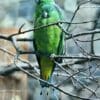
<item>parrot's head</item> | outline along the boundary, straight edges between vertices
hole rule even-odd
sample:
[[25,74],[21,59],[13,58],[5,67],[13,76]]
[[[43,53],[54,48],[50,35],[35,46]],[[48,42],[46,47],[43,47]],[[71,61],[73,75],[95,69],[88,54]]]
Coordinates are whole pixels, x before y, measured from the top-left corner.
[[[50,2],[48,3],[47,2],[45,3],[45,1],[51,1],[51,0],[40,0],[42,2],[43,1],[44,3],[41,3],[38,5],[37,9],[39,9],[39,10],[37,10],[39,12],[37,13],[37,17],[38,19],[41,19],[41,18],[45,20],[45,19],[49,19],[50,17],[51,19],[56,18],[56,19],[58,18],[58,19],[61,19],[61,15],[60,15],[60,12],[57,7],[55,6],[55,2]],[[41,9],[40,9],[41,8]],[[59,12],[59,13],[58,12]],[[52,20],[51,21],[52,21]],[[52,23],[52,22],[51,22]]]

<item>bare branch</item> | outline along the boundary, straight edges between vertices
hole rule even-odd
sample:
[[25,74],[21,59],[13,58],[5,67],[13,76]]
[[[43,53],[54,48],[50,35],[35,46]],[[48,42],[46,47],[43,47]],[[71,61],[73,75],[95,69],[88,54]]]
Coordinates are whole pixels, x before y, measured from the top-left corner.
[[92,56],[94,55],[81,56],[73,56],[61,55],[56,55],[53,57],[50,58],[52,59],[56,58],[69,59],[78,59],[82,60],[80,59],[87,60],[93,60],[91,59],[96,60],[100,60],[100,56],[94,56],[96,55]]
[[66,92],[56,86],[55,85],[48,82],[39,78],[33,74],[32,74],[20,67],[16,65],[16,67],[20,69],[20,70],[28,75],[33,78],[47,84],[52,87],[58,90],[66,95],[77,98],[84,100],[91,100],[83,97],[81,97],[77,96]]
[[[6,66],[2,66],[1,65],[2,69],[0,69],[0,75],[5,76],[11,75],[13,73],[17,71],[20,71],[19,68],[15,67],[15,65],[13,64],[11,64]],[[27,66],[23,65],[22,68],[26,70],[34,70],[34,68]]]
[[95,30],[83,32],[78,32],[80,33],[73,35],[68,36],[70,37],[66,36],[66,40],[71,39],[72,39],[72,36],[74,38],[83,36],[88,35],[96,34],[100,34],[100,29],[95,29]]
[[[26,59],[18,58],[19,61],[23,63],[28,65],[28,67],[32,68],[38,73],[39,73],[36,67],[35,66],[31,66],[33,65],[28,61],[24,60]],[[8,54],[13,57],[15,57],[15,54],[12,53],[5,49],[0,47],[0,50]]]
[[14,36],[21,34],[21,31],[25,24],[22,24],[19,29],[18,33],[13,34],[7,37],[10,39]]
[[[84,40],[76,39],[76,41],[83,42],[91,42],[91,40]],[[93,41],[100,41],[100,38],[95,38],[97,39],[93,39]]]

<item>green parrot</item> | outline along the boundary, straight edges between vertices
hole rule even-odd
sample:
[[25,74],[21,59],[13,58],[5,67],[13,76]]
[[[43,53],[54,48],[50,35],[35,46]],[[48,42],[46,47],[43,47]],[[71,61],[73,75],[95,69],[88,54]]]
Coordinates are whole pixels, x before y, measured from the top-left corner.
[[[35,51],[39,53],[40,54],[36,55],[38,62],[40,70],[40,78],[46,81],[50,81],[51,79],[52,74],[56,65],[55,64],[53,61],[53,60],[50,59],[50,55],[53,54],[60,55],[58,54],[63,54],[63,48],[64,36],[62,31],[59,26],[55,25],[51,25],[53,26],[50,26],[42,28],[39,29],[34,31],[34,45]],[[55,4],[54,0],[38,0],[36,7],[35,16],[34,24],[34,28],[41,27],[39,26],[44,26],[50,24],[60,21],[63,19],[59,7]],[[42,82],[40,82],[40,83],[42,87],[46,87],[49,85],[47,85]],[[55,59],[56,61],[60,61],[62,60],[56,59]]]

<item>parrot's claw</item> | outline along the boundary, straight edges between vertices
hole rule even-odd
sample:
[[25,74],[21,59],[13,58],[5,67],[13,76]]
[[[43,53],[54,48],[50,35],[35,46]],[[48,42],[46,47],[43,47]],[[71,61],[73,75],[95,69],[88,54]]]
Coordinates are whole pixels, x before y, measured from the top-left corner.
[[50,55],[51,60],[53,60],[56,56],[54,53]]

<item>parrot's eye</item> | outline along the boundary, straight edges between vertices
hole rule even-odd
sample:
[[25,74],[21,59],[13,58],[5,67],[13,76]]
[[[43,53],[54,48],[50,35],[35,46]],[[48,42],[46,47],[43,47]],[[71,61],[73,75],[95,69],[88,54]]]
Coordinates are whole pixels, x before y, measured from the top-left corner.
[[42,18],[48,18],[49,16],[48,12],[47,11],[43,11],[42,14]]

